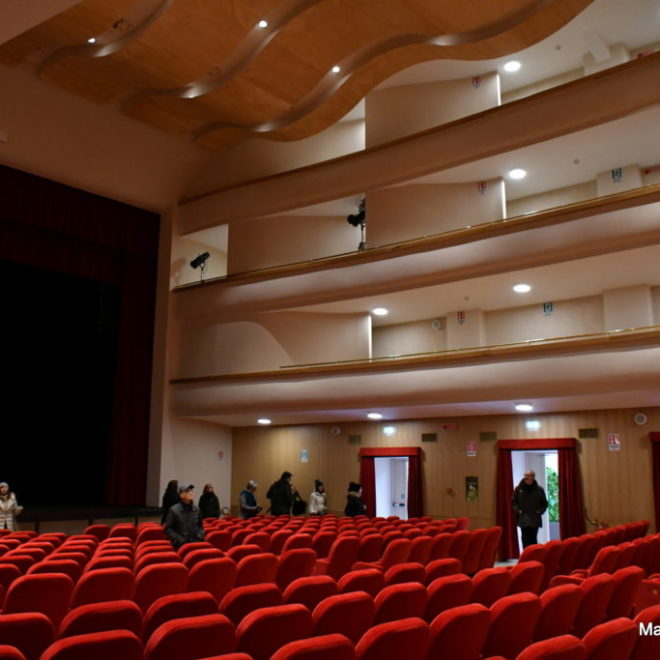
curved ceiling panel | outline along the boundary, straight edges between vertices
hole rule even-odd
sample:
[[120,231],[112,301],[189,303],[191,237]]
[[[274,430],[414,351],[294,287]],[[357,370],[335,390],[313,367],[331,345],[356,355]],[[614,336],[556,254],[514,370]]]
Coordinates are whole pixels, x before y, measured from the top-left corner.
[[[118,103],[124,113],[167,131],[188,135],[201,145],[214,150],[252,133],[280,141],[305,138],[332,125],[380,82],[397,72],[422,61],[433,59],[489,59],[525,48],[553,33],[586,7],[593,0],[503,0],[499,2],[440,0],[255,0],[116,0],[110,9],[103,0],[88,0],[0,46],[0,61],[11,64],[29,61],[37,64],[41,76],[74,93],[100,103]],[[86,43],[90,36],[97,36],[95,44]],[[342,70],[333,75],[335,64]]]

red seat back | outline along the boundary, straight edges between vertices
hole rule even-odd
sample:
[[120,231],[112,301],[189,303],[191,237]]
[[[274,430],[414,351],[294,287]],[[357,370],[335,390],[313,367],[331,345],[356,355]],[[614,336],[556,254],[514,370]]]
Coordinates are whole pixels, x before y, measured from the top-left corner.
[[526,561],[524,562],[519,562],[510,569],[511,573],[511,580],[508,592],[510,594],[526,591],[537,594],[539,593],[545,572],[545,567],[539,561]]
[[11,585],[7,593],[3,611],[8,614],[22,612],[41,612],[49,618],[56,628],[70,607],[73,589],[73,582],[68,575],[57,573],[45,573],[28,575],[17,578]]
[[221,558],[207,559],[195,564],[189,573],[187,591],[206,591],[212,594],[218,603],[234,586],[237,573],[237,568],[235,562],[227,557]]
[[280,589],[284,590],[292,581],[301,577],[307,577],[311,575],[317,558],[316,552],[312,549],[308,548],[296,548],[280,554],[275,580]]
[[644,577],[644,570],[637,566],[629,566],[618,570],[612,575],[615,583],[606,612],[606,619],[612,619],[619,617],[631,617],[637,593]]
[[268,583],[275,582],[275,578],[279,564],[277,556],[271,553],[259,553],[261,554],[250,555],[245,557],[238,562],[235,586],[244,586],[249,584]]
[[511,571],[505,567],[497,567],[484,569],[478,572],[473,578],[473,590],[471,596],[471,602],[475,602],[489,607],[496,601],[508,593],[511,581]]
[[25,656],[27,660],[38,660],[45,649],[52,643],[54,636],[54,626],[45,614],[34,612],[13,614],[3,614],[0,618],[0,639],[2,643],[11,645],[19,649]]
[[638,627],[639,637],[629,660],[647,660],[658,655],[659,644],[660,640],[657,635],[652,634],[654,629],[658,630],[660,626],[660,603],[647,608],[638,613],[634,620],[634,624]]
[[430,637],[429,658],[450,658],[454,660],[468,660],[480,658],[482,649],[487,639],[491,620],[491,614],[489,608],[477,603],[472,603],[444,611],[434,618],[430,626]]
[[426,657],[430,639],[430,630],[428,624],[421,619],[414,617],[410,617],[375,625],[364,634],[356,646],[356,656],[361,660],[399,660],[403,658],[422,658]]
[[572,629],[574,620],[576,615],[583,595],[580,587],[574,584],[566,584],[546,589],[540,596],[542,608],[533,637],[534,641],[544,640],[553,637],[568,634]]
[[39,660],[81,660],[85,659],[102,660],[142,660],[142,645],[138,637],[133,633],[126,630],[114,630],[73,636],[61,639],[52,644],[43,654]]
[[147,566],[135,577],[135,588],[133,598],[145,613],[150,605],[159,598],[166,595],[184,592],[187,587],[189,575],[188,571],[182,563],[161,563]]
[[518,656],[516,660],[586,660],[586,648],[583,642],[577,638],[571,635],[562,635],[547,640],[535,642],[528,647]]
[[407,582],[418,582],[425,585],[426,575],[425,567],[421,563],[408,562],[392,565],[385,573],[384,579],[385,581],[385,586]]
[[615,585],[613,577],[605,573],[601,573],[585,579],[580,586],[582,593],[582,599],[574,620],[573,634],[583,638],[586,632],[603,621]]
[[463,573],[436,578],[427,588],[427,604],[424,618],[429,622],[433,621],[436,616],[448,609],[465,605],[469,603],[473,588],[473,583],[471,579]]
[[71,607],[77,607],[84,604],[106,601],[132,599],[134,587],[134,576],[132,571],[127,568],[118,567],[116,568],[102,568],[84,573],[75,586],[72,598]]
[[495,655],[502,655],[508,658],[514,658],[527,646],[531,643],[541,609],[541,603],[539,597],[534,594],[524,592],[504,597],[499,600],[490,608],[492,617],[490,630],[484,649],[484,656]]
[[374,568],[370,568],[351,571],[342,576],[337,584],[340,593],[345,593],[355,591],[364,591],[374,598],[379,591],[384,587],[384,576],[381,570]]
[[218,607],[216,601],[210,593],[204,591],[166,595],[155,601],[149,608],[144,616],[144,627],[143,638],[146,642],[154,631],[162,624],[173,619],[201,616],[217,613]]
[[140,638],[142,634],[143,620],[142,614],[138,606],[132,600],[118,600],[105,602],[88,604],[72,609],[63,619],[58,632],[59,638],[112,630],[129,630]]
[[305,605],[311,612],[320,601],[327,597],[337,594],[338,590],[337,583],[331,576],[324,575],[296,579],[286,588],[283,594],[283,601],[285,604],[298,603]]
[[632,653],[638,638],[638,627],[628,618],[620,617],[594,627],[582,638],[587,651],[587,657],[591,660],[620,660],[624,658],[629,658]]
[[341,633],[350,639],[353,643],[357,643],[362,636],[373,623],[375,616],[375,609],[374,602],[371,596],[365,592],[357,591],[328,597],[319,603],[313,611],[312,616],[314,635],[322,635],[334,633]]
[[275,584],[261,584],[249,585],[232,589],[222,600],[219,607],[219,611],[229,618],[236,627],[246,615],[252,611],[260,608],[281,605],[283,602],[282,594]]
[[481,555],[487,539],[489,535],[489,530],[481,528],[471,532],[469,540],[463,561],[463,572],[467,574],[471,575],[480,570],[480,565]]
[[[355,660],[355,654],[353,646],[345,636],[340,634],[329,634],[306,639],[297,640],[284,645],[272,656],[271,660]],[[248,660],[249,656],[241,654],[234,654],[234,659],[226,655],[226,660]]]
[[383,588],[374,600],[376,609],[375,620],[377,624],[400,619],[403,613],[416,617],[422,618],[426,609],[427,595],[426,589],[421,583],[410,583],[396,584]]

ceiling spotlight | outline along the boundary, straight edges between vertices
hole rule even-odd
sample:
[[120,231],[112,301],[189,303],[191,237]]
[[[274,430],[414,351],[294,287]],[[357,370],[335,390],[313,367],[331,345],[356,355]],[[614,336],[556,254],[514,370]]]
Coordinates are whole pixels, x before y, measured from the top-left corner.
[[522,179],[526,177],[527,173],[524,169],[516,168],[511,170],[508,173],[509,178],[516,180],[518,180]]
[[269,26],[267,21],[262,19],[262,20],[259,21],[257,25],[259,29],[264,29]]
[[389,312],[390,311],[386,308],[382,307],[377,307],[372,310],[372,314],[376,316],[386,316]]
[[332,67],[331,72],[334,74],[338,74],[341,70],[341,68],[337,65],[336,65]]
[[367,416],[368,418],[374,420],[378,420],[382,419],[383,415],[380,413],[375,412],[371,412],[367,414]]
[[203,282],[204,276],[204,272],[207,264],[206,263],[210,256],[210,252],[205,252],[200,254],[196,257],[190,262],[190,266],[194,269],[200,268],[200,282]]
[[258,424],[263,425],[267,425],[271,424],[272,420],[268,418],[259,418],[257,421]]
[[87,41],[89,44],[93,44],[96,43],[96,38],[92,37],[87,40]]
[[533,406],[531,404],[527,404],[521,403],[522,404],[517,404],[515,405],[515,409],[520,412],[530,412],[533,410]]
[[511,73],[519,71],[521,67],[521,63],[518,61],[513,60],[508,62],[507,62],[503,65],[503,69],[507,72]]
[[513,286],[513,290],[518,293],[526,293],[530,291],[531,291],[531,287],[529,284],[523,283],[519,283]]

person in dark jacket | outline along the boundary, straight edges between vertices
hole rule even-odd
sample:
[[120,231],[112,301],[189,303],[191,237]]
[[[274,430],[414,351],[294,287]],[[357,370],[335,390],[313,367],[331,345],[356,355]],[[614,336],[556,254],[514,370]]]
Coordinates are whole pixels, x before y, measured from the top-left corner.
[[239,495],[239,505],[241,518],[248,519],[255,516],[263,509],[257,505],[257,501],[255,495],[258,485],[254,480],[248,480],[246,487]]
[[214,492],[213,486],[210,484],[206,484],[200,497],[198,504],[203,520],[205,518],[220,518],[220,505],[218,497]]
[[292,475],[290,472],[284,471],[279,480],[272,484],[268,491],[266,496],[271,502],[271,513],[275,515],[291,514],[291,509],[294,499],[291,483]]
[[347,502],[345,509],[345,516],[355,516],[364,514],[366,508],[361,499],[362,493],[362,486],[359,484],[351,481],[348,488]]
[[193,502],[193,484],[179,488],[179,493],[180,501],[169,509],[164,527],[165,532],[170,539],[175,550],[187,543],[204,540],[204,531],[202,525],[202,517],[199,509]]
[[523,548],[537,543],[538,530],[542,525],[542,516],[548,507],[548,503],[544,490],[536,481],[534,471],[525,472],[524,477],[515,489],[512,498],[512,507],[517,516],[517,524],[521,529],[522,542]]
[[170,480],[162,497],[162,508],[161,525],[165,523],[169,509],[180,501],[178,490],[178,480]]

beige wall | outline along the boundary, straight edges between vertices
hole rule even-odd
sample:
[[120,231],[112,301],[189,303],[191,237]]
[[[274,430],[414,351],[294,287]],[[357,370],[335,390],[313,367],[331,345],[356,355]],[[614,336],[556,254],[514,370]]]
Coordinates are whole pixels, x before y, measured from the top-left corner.
[[516,308],[486,312],[486,344],[495,345],[536,339],[569,336],[602,332],[604,328],[603,315],[603,302],[600,296],[562,301],[554,301],[552,315],[544,316],[542,304],[533,305]]
[[312,216],[286,215],[248,221],[229,225],[229,245],[228,273],[237,273],[280,265],[301,262],[356,251],[360,238],[360,232],[347,223],[346,216]]
[[194,319],[177,325],[177,343],[173,377],[194,377],[218,374],[237,373],[275,369],[290,365],[370,358],[371,336],[371,320],[368,314],[323,314],[288,312],[253,314],[245,320],[226,322],[210,318]]
[[597,196],[596,181],[588,181],[583,183],[534,195],[512,200],[507,199],[507,217],[512,217],[544,210],[590,199],[595,199]]
[[499,105],[499,85],[497,73],[490,73],[482,76],[479,86],[472,85],[472,78],[407,85],[376,90],[366,96],[366,146],[370,147],[458,119]]
[[[372,329],[373,357],[381,357],[440,351],[446,350],[446,343],[445,318],[429,319],[407,323],[385,326],[377,326]],[[441,327],[435,328],[431,325],[434,320],[440,321]]]
[[[423,446],[423,482],[425,513],[440,517],[466,515],[470,517],[472,528],[495,524],[496,443],[479,441],[479,432],[496,432],[499,439],[577,437],[579,428],[599,428],[600,438],[579,441],[579,453],[585,488],[585,504],[592,519],[596,517],[613,525],[643,518],[654,520],[652,488],[651,451],[648,432],[660,429],[660,408],[644,409],[650,421],[644,426],[635,426],[632,418],[637,409],[535,415],[543,423],[539,431],[529,432],[525,428],[526,415],[489,416],[390,422],[397,429],[394,436],[386,436],[382,431],[383,423],[340,423],[341,433],[338,437],[331,434],[332,425],[306,425],[265,429],[259,428],[234,429],[232,505],[236,506],[241,484],[251,477],[261,483],[257,495],[260,504],[268,506],[265,494],[269,485],[286,469],[294,473],[294,482],[305,496],[312,490],[313,479],[320,478],[326,483],[330,511],[343,511],[348,482],[359,478],[359,450],[361,446]],[[480,500],[476,503],[466,503],[465,494],[465,476],[479,476]],[[608,451],[607,438],[608,433],[619,433],[621,441],[621,452]],[[467,441],[478,441],[477,457],[466,457]],[[437,432],[438,441],[421,443],[421,433]],[[348,434],[361,434],[361,445],[349,444]],[[309,450],[309,463],[300,463],[301,449]],[[458,428],[454,432],[442,428],[449,422],[455,422]]]
[[640,285],[608,290],[603,293],[604,316],[605,330],[625,329],[652,325],[654,316],[652,304],[651,288],[646,285]]
[[610,195],[638,188],[642,186],[642,175],[639,167],[635,164],[621,166],[622,174],[622,178],[616,181],[612,180],[612,170],[597,173],[597,193],[599,197]]
[[296,168],[302,167],[364,149],[364,120],[341,122],[310,138],[289,142],[275,141],[259,138],[247,139],[229,147],[212,160],[187,187],[185,195],[194,195],[245,181]]
[[174,234],[172,239],[171,270],[170,284],[171,288],[200,281],[200,269],[193,269],[190,265],[190,261],[200,254],[208,251],[210,256],[206,263],[204,274],[204,280],[227,276],[227,253],[213,247],[185,237],[180,237]]
[[418,184],[400,186],[373,191],[367,194],[367,241],[369,248],[440,233],[502,218],[502,186],[499,179],[488,180],[485,193],[480,193],[477,182],[454,184]]

